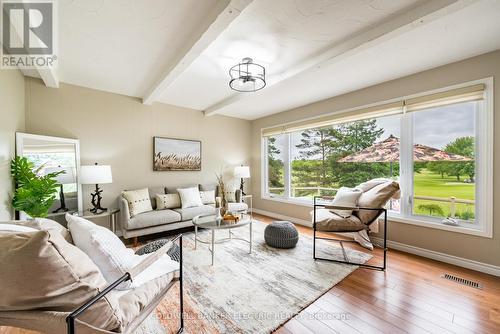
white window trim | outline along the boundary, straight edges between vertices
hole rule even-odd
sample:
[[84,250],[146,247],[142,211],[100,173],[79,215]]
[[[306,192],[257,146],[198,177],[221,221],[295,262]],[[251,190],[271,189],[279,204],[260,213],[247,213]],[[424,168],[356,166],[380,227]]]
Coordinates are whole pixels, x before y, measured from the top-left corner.
[[[494,123],[494,103],[493,78],[489,77],[420,93],[401,97],[405,99],[431,94],[482,83],[486,85],[485,92],[485,99],[479,103],[483,103],[483,111],[478,118],[477,128],[481,130],[484,135],[476,136],[476,161],[481,161],[477,170],[477,179],[480,183],[476,187],[476,218],[477,224],[473,227],[463,225],[457,226],[450,226],[442,224],[436,219],[411,215],[407,212],[398,213],[389,212],[389,220],[418,226],[472,235],[489,238],[493,238],[493,157],[494,149],[493,145]],[[261,141],[261,173],[261,199],[283,203],[298,205],[312,208],[312,201],[296,199],[289,197],[290,193],[288,178],[290,174],[290,164],[285,164],[285,197],[277,196],[271,196],[268,191],[267,148],[267,139],[262,136]],[[412,123],[407,121],[403,115],[402,120],[401,145],[412,145],[413,135],[411,128]],[[413,184],[413,175],[403,171],[414,170],[409,166],[402,166],[401,176],[406,184]],[[401,200],[408,199],[412,196],[413,186],[406,190],[403,190]],[[392,99],[378,103],[349,109],[352,110],[390,102],[397,99]],[[411,159],[402,158],[401,162],[405,161],[413,163]],[[285,152],[286,156],[290,156],[290,152]],[[402,151],[411,152],[411,149]],[[346,111],[334,112],[341,113]]]

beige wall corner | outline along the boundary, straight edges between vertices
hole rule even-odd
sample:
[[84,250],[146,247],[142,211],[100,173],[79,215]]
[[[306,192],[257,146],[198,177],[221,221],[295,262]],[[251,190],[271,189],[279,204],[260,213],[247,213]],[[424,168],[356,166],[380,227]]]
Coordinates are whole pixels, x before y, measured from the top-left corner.
[[25,83],[23,74],[18,70],[0,70],[0,221],[5,220],[13,219],[13,211],[10,203],[13,189],[13,183],[10,174],[10,161],[15,155],[15,135],[16,131],[24,131],[25,127]]
[[[215,173],[224,168],[231,170],[233,166],[249,162],[250,150],[251,125],[250,121],[221,116],[213,117],[205,117],[201,111],[157,103],[151,106],[144,105],[139,99],[61,83],[60,89],[47,89],[39,79],[27,79],[27,92],[29,103],[26,113],[26,131],[30,133],[80,139],[82,165],[97,163],[112,165],[113,183],[102,185],[105,207],[117,207],[116,199],[123,190],[157,185],[170,186],[182,186],[199,183],[215,182]],[[202,140],[202,172],[153,172],[153,140],[154,136]],[[89,208],[91,187],[83,185],[84,208]]]
[[[261,129],[293,121],[366,105],[474,80],[490,77],[494,77],[494,111],[500,110],[500,86],[497,82],[500,78],[500,50],[496,51],[387,82],[283,112],[259,119],[252,122],[252,165],[255,177],[252,178],[252,187],[254,195],[254,207],[258,209],[304,220],[310,221],[310,207],[281,203],[261,198]],[[500,205],[495,205],[494,213],[493,239],[394,222],[389,224],[389,239],[395,242],[477,261],[500,267]],[[495,204],[500,200],[500,136],[495,135],[494,141],[494,195]],[[495,111],[495,134],[500,130],[500,118]]]

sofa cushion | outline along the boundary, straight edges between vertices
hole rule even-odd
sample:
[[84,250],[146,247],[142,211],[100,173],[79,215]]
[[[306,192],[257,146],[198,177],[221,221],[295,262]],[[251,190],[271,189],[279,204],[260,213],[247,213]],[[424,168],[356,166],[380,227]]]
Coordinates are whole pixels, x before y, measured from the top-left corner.
[[240,202],[242,203],[228,203],[228,210],[231,212],[243,211],[247,211],[248,210],[248,206],[246,203]]
[[131,217],[133,217],[141,213],[151,211],[153,210],[152,207],[148,189],[144,187],[144,189],[135,190],[131,191],[124,191],[121,195],[127,200]]
[[178,212],[181,216],[182,221],[190,220],[196,216],[199,215],[204,215],[215,214],[215,207],[210,205],[203,205],[201,206],[188,208],[174,209],[174,211]]
[[168,209],[163,210],[159,210],[143,213],[132,218],[130,220],[128,224],[127,229],[137,229],[172,223],[181,221],[181,216],[178,212]]
[[334,213],[327,209],[316,209],[316,227],[318,231],[333,232],[356,232],[361,230],[366,229],[366,225],[363,224],[359,218],[354,215],[344,218]]
[[181,206],[181,200],[179,194],[157,194],[156,196],[156,200],[155,200],[157,205],[156,210],[162,210],[167,209],[180,208]]
[[[44,309],[58,312],[69,312],[73,311],[96,295],[106,287],[107,283],[97,267],[86,254],[66,241],[59,233],[50,230],[27,233],[0,233],[0,264],[2,271],[0,278],[0,311],[12,311]],[[121,314],[118,310],[118,302],[115,297],[107,295],[80,316],[81,320],[99,328],[113,330],[121,328]]]
[[[399,189],[399,184],[394,181],[388,181],[377,185],[373,187],[367,191],[362,193],[358,200],[358,207],[375,208],[383,208],[386,204],[394,195],[398,193]],[[366,224],[371,223],[376,217],[380,215],[380,211],[370,210],[361,210],[356,213],[363,223]]]

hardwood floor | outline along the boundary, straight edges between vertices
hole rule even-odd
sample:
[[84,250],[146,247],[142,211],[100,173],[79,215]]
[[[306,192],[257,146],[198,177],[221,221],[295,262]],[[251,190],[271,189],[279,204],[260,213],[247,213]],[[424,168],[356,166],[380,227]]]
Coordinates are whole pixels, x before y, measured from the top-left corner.
[[[275,334],[351,333],[500,333],[500,278],[397,251],[391,249],[388,254],[388,269],[384,272],[365,269],[358,269],[305,309],[277,330]],[[483,287],[482,291],[440,278],[443,273],[448,273],[479,282]],[[32,332],[4,327],[0,327],[0,334],[34,334]],[[256,214],[256,219],[269,223],[274,219]],[[382,252],[377,249],[371,262],[380,261]],[[312,235],[312,229],[298,226],[301,233]]]

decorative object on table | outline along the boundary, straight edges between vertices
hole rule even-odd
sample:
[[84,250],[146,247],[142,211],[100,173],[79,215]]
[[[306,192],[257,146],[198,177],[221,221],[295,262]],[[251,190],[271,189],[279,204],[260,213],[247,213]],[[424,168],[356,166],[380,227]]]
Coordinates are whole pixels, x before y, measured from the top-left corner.
[[201,141],[158,137],[154,137],[153,141],[154,143],[154,154],[153,171],[201,171]]
[[261,65],[254,63],[252,58],[247,57],[243,58],[241,63],[233,66],[229,71],[231,79],[229,83],[230,88],[236,91],[241,92],[254,92],[259,90],[265,87],[266,83],[265,78],[265,68]]
[[264,237],[266,244],[272,247],[285,249],[294,248],[299,240],[299,234],[295,226],[291,222],[285,221],[276,221],[266,226],[264,233]]
[[65,173],[63,171],[53,172],[40,176],[43,165],[35,169],[34,164],[25,157],[16,157],[11,162],[11,174],[17,187],[12,200],[12,205],[15,210],[22,211],[29,215],[31,218],[47,217],[49,209],[56,200],[55,195],[59,187],[57,180],[58,175]]
[[59,184],[60,187],[59,194],[60,207],[53,211],[53,213],[57,213],[61,211],[67,212],[69,210],[66,205],[64,190],[64,184],[72,184],[76,183],[76,176],[74,172],[74,168],[70,167],[63,167],[59,166],[57,167],[45,168],[44,171],[45,174],[55,173],[62,172],[57,175],[56,180]]
[[81,166],[80,175],[80,184],[95,184],[95,192],[91,193],[91,202],[93,207],[90,211],[93,213],[99,213],[107,210],[107,208],[103,208],[101,204],[102,197],[101,195],[103,191],[99,188],[99,184],[107,184],[112,183],[112,173],[110,165],[99,165],[96,163],[93,165],[85,166]]
[[459,226],[459,221],[457,219],[450,217],[448,217],[442,220],[442,222],[443,224],[451,226]]
[[234,168],[234,175],[236,178],[240,178],[240,189],[243,196],[247,195],[246,194],[244,191],[244,179],[246,178],[250,178],[250,170],[249,166],[245,166],[241,165]]
[[228,210],[228,203],[227,199],[226,186],[224,181],[222,171],[220,174],[216,174],[216,176],[218,184],[218,190],[220,201],[219,199],[218,206],[221,216],[224,216]]
[[[150,242],[138,249],[135,253],[135,254],[139,255],[150,254],[148,253],[153,253],[162,247],[169,242],[169,239],[159,239]],[[173,244],[171,248],[167,251],[167,253],[172,260],[179,262],[180,260],[180,249],[178,245],[177,244]]]
[[240,217],[236,215],[234,215],[230,213],[226,213],[223,217],[223,221],[225,222],[236,223],[240,220]]

